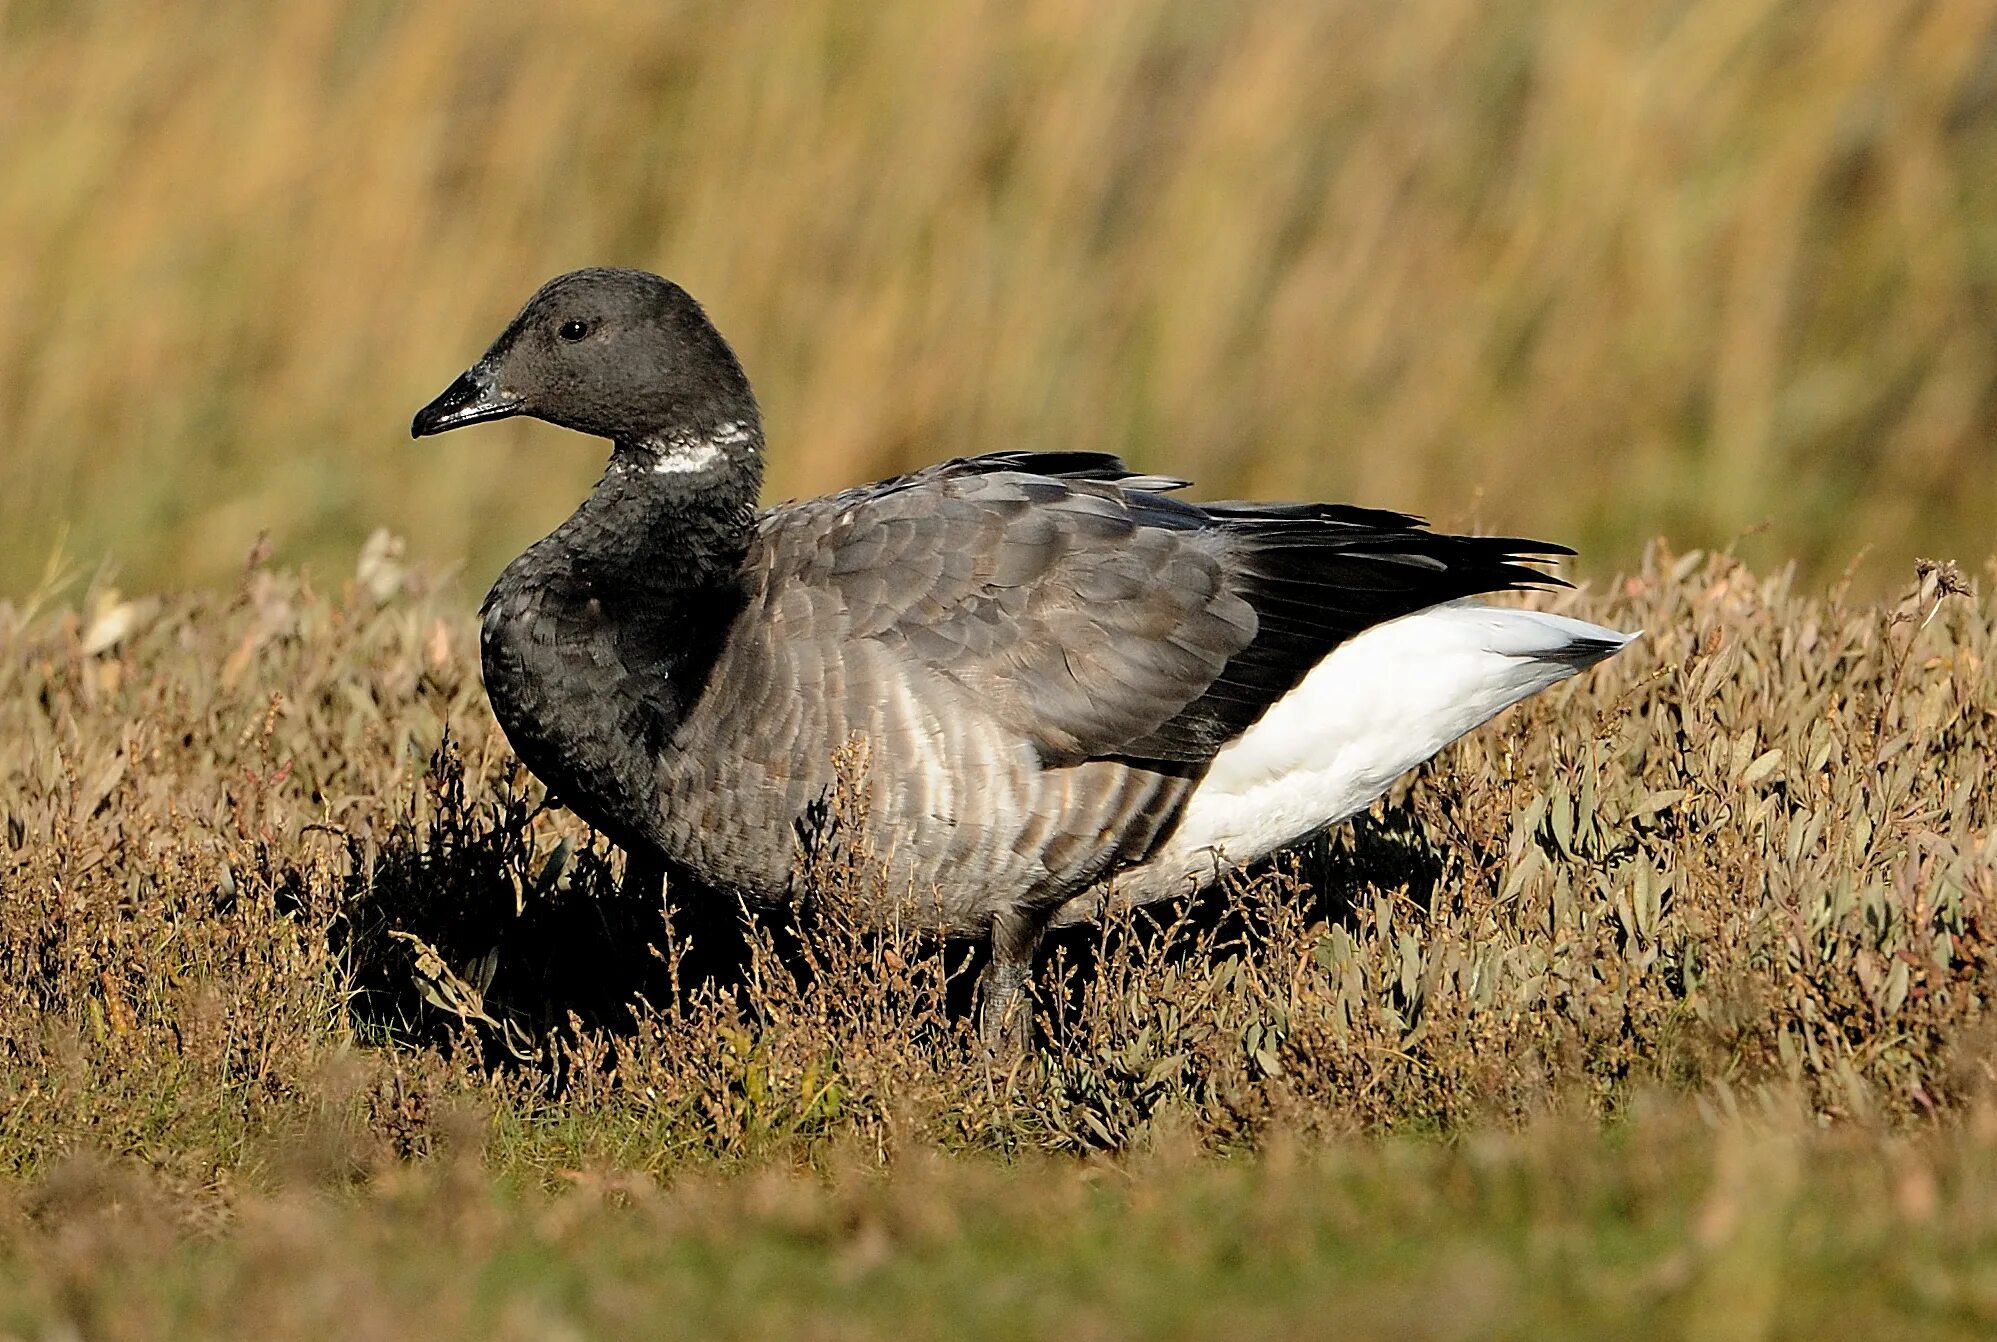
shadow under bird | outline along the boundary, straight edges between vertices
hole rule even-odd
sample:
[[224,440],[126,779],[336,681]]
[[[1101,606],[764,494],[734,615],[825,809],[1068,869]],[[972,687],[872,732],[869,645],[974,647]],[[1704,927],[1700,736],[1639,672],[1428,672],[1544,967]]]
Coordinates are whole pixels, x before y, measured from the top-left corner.
[[839,781],[835,757],[855,741],[864,757],[864,829],[854,846],[879,865],[879,920],[902,917],[991,941],[977,1011],[987,1047],[1024,1031],[1024,982],[1044,931],[1118,907],[1181,895],[1362,810],[1400,775],[1508,706],[1615,653],[1635,636],[1560,616],[1472,603],[1472,595],[1558,583],[1533,565],[1572,551],[1532,540],[1435,534],[1407,515],[1325,503],[1192,503],[1172,497],[1185,481],[1131,472],[1116,457],[1082,452],[1012,452],[959,459],[822,498],[758,510],[765,436],[751,385],[731,349],[686,291],[645,271],[587,268],[547,282],[471,368],[413,418],[414,436],[525,414],[613,443],[605,475],[573,515],[506,567],[482,607],[482,665],[492,707],[516,753],[565,803],[627,851],[629,880],[653,891],[668,872],[764,907],[789,897],[799,834]]

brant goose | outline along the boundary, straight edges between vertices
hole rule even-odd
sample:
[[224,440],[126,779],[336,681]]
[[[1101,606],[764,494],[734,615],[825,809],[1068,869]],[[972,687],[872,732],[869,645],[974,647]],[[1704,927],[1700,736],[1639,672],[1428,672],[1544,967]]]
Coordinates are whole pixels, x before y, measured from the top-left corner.
[[557,277],[537,292],[481,358],[412,421],[416,437],[523,413],[613,443],[605,475],[573,515],[505,568],[482,607],[482,664],[492,706],[517,754],[565,803],[627,851],[629,880],[652,892],[668,871],[764,906],[787,896],[798,837],[838,779],[835,756],[856,739],[867,757],[860,850],[879,864],[883,920],[899,912],[990,939],[991,959],[979,986],[979,1031],[991,1048],[1025,1025],[1014,1004],[1044,930],[1116,907],[1178,895],[1358,812],[1406,771],[1506,707],[1611,655],[1635,637],[1561,616],[1471,603],[1473,595],[1560,582],[1531,566],[1571,550],[1531,540],[1434,534],[1407,515],[1325,503],[1188,503],[1170,495],[1186,481],[1134,473],[1107,454],[1014,452],[959,459],[832,496],[757,510],[765,444],[757,404],[737,358],[688,293],[649,272],[590,268]]

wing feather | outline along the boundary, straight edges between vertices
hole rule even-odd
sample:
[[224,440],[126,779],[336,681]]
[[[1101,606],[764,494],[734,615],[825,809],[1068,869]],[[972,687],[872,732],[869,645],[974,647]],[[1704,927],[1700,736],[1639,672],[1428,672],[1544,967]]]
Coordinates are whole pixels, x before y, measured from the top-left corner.
[[1010,453],[948,462],[912,475],[765,513],[758,536],[774,613],[788,610],[789,589],[809,589],[806,603],[823,616],[822,599],[836,609],[843,636],[877,643],[912,686],[937,677],[966,692],[958,697],[1030,742],[1050,767],[1104,757],[1201,762],[1253,722],[1336,644],[1374,624],[1465,595],[1558,581],[1529,565],[1565,549],[1532,541],[1438,535],[1405,514],[1325,504],[1192,504],[1168,496],[1185,481],[1131,473],[1114,457],[1084,453]]

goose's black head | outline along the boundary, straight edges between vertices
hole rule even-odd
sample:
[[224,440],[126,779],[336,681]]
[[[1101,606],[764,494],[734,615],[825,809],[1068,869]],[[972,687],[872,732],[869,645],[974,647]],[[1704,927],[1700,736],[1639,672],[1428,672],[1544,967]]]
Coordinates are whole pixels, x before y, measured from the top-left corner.
[[413,437],[516,415],[526,415],[657,455],[660,470],[693,469],[721,458],[753,458],[761,452],[760,420],[752,391],[736,357],[695,301],[680,287],[647,271],[594,267],[561,275],[542,286],[476,363],[413,418]]

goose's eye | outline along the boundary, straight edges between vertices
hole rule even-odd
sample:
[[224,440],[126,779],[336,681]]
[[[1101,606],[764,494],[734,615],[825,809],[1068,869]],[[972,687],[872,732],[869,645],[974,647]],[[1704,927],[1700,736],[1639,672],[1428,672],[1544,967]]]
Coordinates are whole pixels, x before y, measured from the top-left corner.
[[569,342],[581,341],[588,333],[589,327],[587,323],[579,320],[571,320],[562,324],[557,333],[562,340]]

